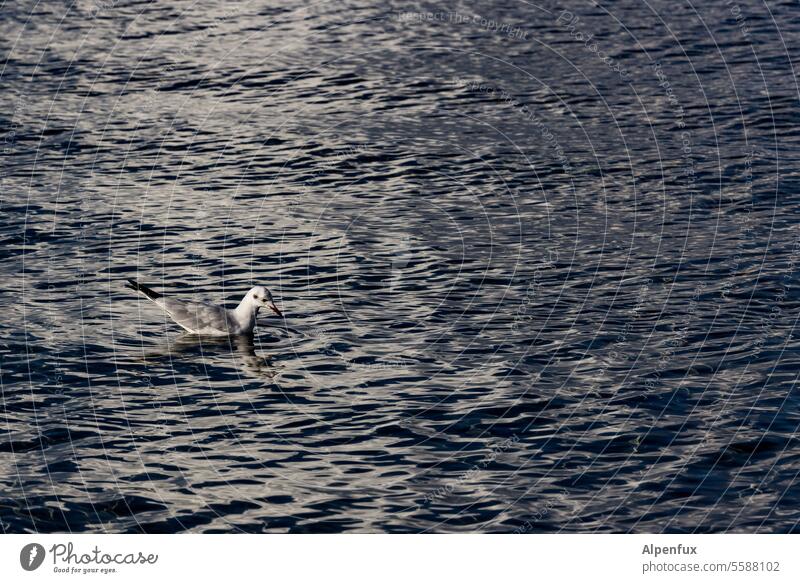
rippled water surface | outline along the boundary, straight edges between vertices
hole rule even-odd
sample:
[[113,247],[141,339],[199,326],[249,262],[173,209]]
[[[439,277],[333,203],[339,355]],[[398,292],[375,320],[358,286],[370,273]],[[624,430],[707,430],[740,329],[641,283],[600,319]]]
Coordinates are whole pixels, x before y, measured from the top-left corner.
[[[0,131],[2,154],[0,217],[0,526],[4,532],[792,532],[800,519],[798,434],[800,342],[794,332],[800,307],[800,139],[796,75],[800,18],[790,2],[569,2],[408,3],[396,2],[27,1],[0,2]],[[262,314],[254,338],[210,339],[183,335],[157,308],[124,287],[134,277],[163,293],[235,305],[252,284],[268,285],[286,318]]]

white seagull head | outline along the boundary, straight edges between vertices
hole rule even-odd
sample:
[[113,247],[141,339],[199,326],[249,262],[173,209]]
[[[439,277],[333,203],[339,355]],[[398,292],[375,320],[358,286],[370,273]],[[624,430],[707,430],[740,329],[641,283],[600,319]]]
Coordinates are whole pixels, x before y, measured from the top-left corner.
[[254,286],[247,294],[243,300],[249,303],[256,308],[264,307],[268,308],[277,314],[277,315],[282,317],[282,314],[275,304],[271,294],[269,290],[262,286]]

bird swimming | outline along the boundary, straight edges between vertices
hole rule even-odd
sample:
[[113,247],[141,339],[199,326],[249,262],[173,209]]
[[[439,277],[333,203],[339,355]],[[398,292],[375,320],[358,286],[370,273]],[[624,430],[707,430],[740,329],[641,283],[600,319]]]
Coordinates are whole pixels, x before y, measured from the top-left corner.
[[261,307],[266,307],[282,317],[281,311],[275,306],[271,293],[264,286],[256,286],[249,290],[237,307],[232,310],[208,303],[168,298],[129,278],[127,287],[141,293],[161,308],[179,325],[190,333],[201,335],[226,336],[251,334],[256,324],[256,317]]

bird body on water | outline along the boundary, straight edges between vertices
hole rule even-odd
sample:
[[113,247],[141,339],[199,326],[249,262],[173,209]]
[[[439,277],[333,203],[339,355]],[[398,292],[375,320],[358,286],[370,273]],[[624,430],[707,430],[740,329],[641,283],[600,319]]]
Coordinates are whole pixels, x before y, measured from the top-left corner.
[[271,293],[264,286],[256,286],[249,290],[237,307],[232,310],[209,303],[168,298],[129,278],[129,288],[139,292],[161,308],[181,327],[194,334],[202,335],[225,336],[251,334],[255,328],[258,311],[262,307],[267,307],[279,315],[283,315],[275,305]]

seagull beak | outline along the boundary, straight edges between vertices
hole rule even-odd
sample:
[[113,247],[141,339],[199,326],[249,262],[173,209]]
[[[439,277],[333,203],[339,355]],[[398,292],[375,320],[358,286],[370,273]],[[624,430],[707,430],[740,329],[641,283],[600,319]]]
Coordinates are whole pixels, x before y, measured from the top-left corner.
[[275,303],[271,303],[267,305],[271,310],[277,314],[278,316],[283,317],[283,315],[279,309],[273,304]]

